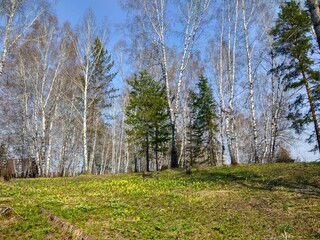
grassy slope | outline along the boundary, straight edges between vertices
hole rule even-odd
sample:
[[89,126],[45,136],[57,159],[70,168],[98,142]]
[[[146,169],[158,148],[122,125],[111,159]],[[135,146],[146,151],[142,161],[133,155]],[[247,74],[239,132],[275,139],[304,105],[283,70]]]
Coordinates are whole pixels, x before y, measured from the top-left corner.
[[151,179],[142,179],[141,174],[133,174],[110,176],[82,176],[71,178],[37,179],[15,179],[8,183],[0,183],[0,204],[12,207],[22,218],[15,214],[10,217],[0,215],[0,239],[68,239],[68,234],[64,233],[50,222],[40,213],[39,206],[41,206],[99,239],[287,239],[320,239],[320,163],[294,163],[289,164],[247,165],[235,167],[228,167],[206,168],[194,170],[191,176],[187,176],[181,171],[168,170],[158,174],[154,173]]

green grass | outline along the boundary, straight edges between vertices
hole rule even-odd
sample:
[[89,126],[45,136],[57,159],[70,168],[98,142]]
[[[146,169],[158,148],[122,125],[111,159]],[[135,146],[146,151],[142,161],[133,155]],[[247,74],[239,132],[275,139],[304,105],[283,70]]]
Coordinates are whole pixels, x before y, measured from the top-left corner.
[[83,176],[67,178],[14,179],[8,183],[0,183],[0,204],[13,208],[17,212],[9,216],[0,216],[0,239],[72,239],[71,234],[60,229],[47,219],[40,211],[41,206],[71,224],[81,228],[87,233],[99,239],[320,239],[320,163],[292,163],[287,164],[245,165],[234,167],[220,167],[193,169],[192,175],[187,175],[182,171],[169,170],[159,173],[154,173],[151,179],[143,179],[140,174],[125,174],[110,176]]

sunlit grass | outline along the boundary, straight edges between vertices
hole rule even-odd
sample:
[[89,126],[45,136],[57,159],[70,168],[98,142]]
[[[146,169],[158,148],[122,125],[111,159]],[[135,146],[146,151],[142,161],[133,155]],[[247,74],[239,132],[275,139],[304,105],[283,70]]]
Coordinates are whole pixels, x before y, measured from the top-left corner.
[[218,167],[194,169],[191,175],[187,175],[182,171],[169,170],[159,173],[153,173],[152,177],[143,179],[141,174],[123,174],[112,176],[80,176],[71,178],[33,179],[15,179],[8,183],[0,183],[0,205],[5,205],[13,208],[16,213],[11,216],[0,216],[0,235],[7,239],[66,239],[72,235],[53,225],[40,211],[40,206],[72,224],[81,228],[87,233],[99,239],[284,239],[288,238],[297,239],[320,239],[320,190],[318,184],[320,173],[320,163],[293,163],[288,164],[246,165],[234,167]]

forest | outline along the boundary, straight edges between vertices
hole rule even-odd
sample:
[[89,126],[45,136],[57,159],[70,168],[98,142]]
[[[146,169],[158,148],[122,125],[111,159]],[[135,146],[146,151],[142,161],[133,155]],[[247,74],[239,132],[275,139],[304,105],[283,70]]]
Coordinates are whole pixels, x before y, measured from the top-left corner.
[[[76,27],[68,22],[61,22],[55,12],[55,1],[45,0],[0,0],[0,173],[4,178],[19,177],[75,176],[81,174],[99,175],[136,172],[152,172],[168,169],[213,166],[300,161],[292,152],[297,144],[319,157],[320,147],[319,119],[320,115],[320,7],[318,1],[240,0],[118,0],[119,4],[126,15],[124,24],[116,29],[112,24],[98,22],[93,11],[89,9],[84,16],[80,16]],[[112,46],[108,40],[111,34],[117,34],[117,40]]]

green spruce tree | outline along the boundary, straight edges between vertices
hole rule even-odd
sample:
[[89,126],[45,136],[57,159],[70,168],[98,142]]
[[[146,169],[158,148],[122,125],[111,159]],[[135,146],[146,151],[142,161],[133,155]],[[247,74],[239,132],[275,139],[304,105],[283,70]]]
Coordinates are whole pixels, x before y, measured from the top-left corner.
[[114,61],[111,60],[111,54],[108,53],[108,50],[104,49],[104,48],[99,38],[95,38],[95,40],[91,51],[92,53],[90,57],[90,61],[92,62],[90,71],[92,71],[91,77],[92,79],[90,87],[92,105],[92,110],[95,111],[94,109],[101,110],[105,109],[105,108],[110,106],[110,99],[113,98],[116,91],[112,86],[111,88],[111,82],[115,77],[117,73],[111,71],[114,65]]
[[156,170],[159,170],[159,153],[167,151],[166,145],[169,139],[170,132],[169,123],[169,113],[165,96],[164,87],[145,72],[141,72],[141,73],[128,81],[128,83],[131,88],[129,98],[129,102],[126,108],[126,114],[127,116],[126,123],[130,126],[126,131],[129,143],[138,149],[137,153],[144,155],[146,160],[146,171],[150,171],[151,150],[154,150]]
[[191,113],[191,117],[189,125],[189,131],[188,136],[189,140],[189,144],[190,164],[193,164],[195,159],[204,158],[204,163],[209,161],[211,165],[217,165],[217,153],[216,155],[217,145],[216,134],[218,130],[217,118],[216,111],[216,105],[215,101],[213,97],[212,90],[209,85],[208,79],[203,76],[200,76],[197,85],[197,93],[191,90],[189,93],[189,108]]
[[[307,124],[313,123],[314,127],[314,133],[309,139],[310,143],[314,139],[316,140],[317,144],[313,150],[320,149],[320,140],[318,118],[319,112],[317,113],[316,103],[320,77],[319,72],[314,70],[314,62],[311,56],[313,52],[313,48],[311,30],[312,25],[309,15],[296,1],[292,0],[283,4],[274,28],[270,32],[274,39],[274,52],[276,56],[285,58],[284,59],[283,63],[272,71],[277,71],[283,78],[286,83],[286,89],[299,89],[303,87],[305,90],[305,94],[300,91],[294,102],[289,106],[290,110],[289,119],[292,120],[292,126],[296,131],[297,133],[301,133]],[[303,113],[304,107],[308,107],[307,113]],[[304,101],[306,97],[308,101]]]

